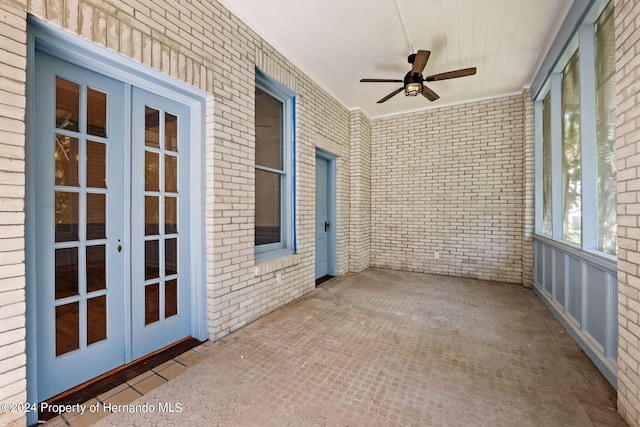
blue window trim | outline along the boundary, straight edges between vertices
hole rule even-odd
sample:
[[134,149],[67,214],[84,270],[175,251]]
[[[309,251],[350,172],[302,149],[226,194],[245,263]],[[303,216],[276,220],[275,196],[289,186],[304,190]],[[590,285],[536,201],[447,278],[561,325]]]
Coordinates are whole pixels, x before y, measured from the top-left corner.
[[559,68],[559,64],[567,62],[562,58],[567,51],[572,50],[569,46],[574,40],[580,26],[591,21],[595,21],[608,2],[600,0],[575,0],[572,5],[562,26],[559,31],[535,77],[531,86],[532,98],[537,100],[550,74]]
[[580,87],[583,110],[595,108],[595,75],[593,46],[594,40],[593,27],[610,0],[576,1],[570,12],[553,45],[558,48],[551,49],[543,64],[550,64],[542,68],[534,80],[532,88],[535,111],[536,177],[535,220],[536,234],[541,235],[542,192],[541,188],[542,158],[542,124],[541,105],[545,96],[551,91],[552,103],[551,130],[552,138],[552,161],[556,161],[552,168],[552,209],[553,225],[551,238],[556,241],[602,258],[610,262],[615,262],[617,257],[598,251],[595,246],[596,242],[595,231],[587,228],[595,222],[595,195],[588,194],[584,189],[594,187],[595,165],[586,163],[585,159],[595,156],[595,138],[593,126],[595,111],[583,111],[583,121],[586,125],[581,127],[581,135],[583,170],[582,182],[583,186],[582,241],[579,246],[563,241],[561,209],[556,208],[562,204],[559,181],[561,181],[561,130],[560,99],[562,71],[576,50],[580,49]]
[[283,138],[285,183],[282,189],[281,242],[256,246],[254,250],[254,261],[258,263],[282,257],[296,253],[296,192],[296,94],[291,90],[275,79],[256,67],[256,86],[283,103]]

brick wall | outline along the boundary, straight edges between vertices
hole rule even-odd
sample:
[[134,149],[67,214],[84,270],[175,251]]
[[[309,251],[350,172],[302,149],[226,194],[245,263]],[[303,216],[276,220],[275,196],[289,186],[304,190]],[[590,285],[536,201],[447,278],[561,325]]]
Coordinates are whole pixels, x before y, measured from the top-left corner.
[[[0,203],[0,402],[26,402],[25,307],[24,203],[25,187],[25,129],[24,120],[25,114],[26,48],[26,32],[25,13],[18,8],[0,3],[0,192],[2,196]],[[0,412],[0,425],[9,425],[22,422],[22,414]]]
[[616,154],[617,158],[618,202],[617,218],[618,226],[618,309],[619,337],[618,360],[618,409],[630,426],[640,426],[640,258],[638,254],[640,250],[640,158],[639,154],[640,132],[638,125],[640,118],[640,97],[638,93],[638,74],[640,70],[640,6],[635,0],[616,0],[614,6],[617,86],[617,133]]
[[523,283],[523,95],[505,97],[372,120],[371,265],[378,267],[517,283]]
[[[349,169],[349,112],[231,14],[220,8],[220,17],[214,20],[214,49],[221,61],[214,61],[214,95],[216,102],[214,116],[213,172],[213,209],[209,211],[213,233],[208,241],[211,267],[208,277],[208,284],[213,300],[208,307],[210,335],[218,339],[277,308],[305,294],[314,288],[315,250],[315,151],[319,135],[329,135],[331,143],[330,151],[339,156],[337,162],[336,214],[337,218],[336,267],[338,274],[346,272],[349,218],[348,201]],[[286,260],[278,260],[255,267],[253,255],[254,229],[254,155],[253,100],[255,65],[296,92],[296,204],[297,254]]]
[[350,208],[351,216],[350,239],[349,271],[357,273],[366,270],[370,265],[370,247],[371,219],[370,215],[371,191],[371,124],[369,118],[358,109],[350,112],[351,118],[351,148],[350,152],[351,168],[351,187]]

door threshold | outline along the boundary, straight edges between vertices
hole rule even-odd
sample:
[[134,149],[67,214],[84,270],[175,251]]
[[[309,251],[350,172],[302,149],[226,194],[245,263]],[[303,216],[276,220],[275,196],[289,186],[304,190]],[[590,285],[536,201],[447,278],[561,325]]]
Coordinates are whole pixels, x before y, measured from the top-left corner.
[[[83,403],[119,385],[172,359],[205,342],[192,337],[188,337],[181,340],[131,362],[116,368],[99,376],[79,385],[39,403],[38,408],[42,407],[41,403],[45,403],[49,405],[71,405]],[[39,411],[38,416],[38,421],[46,421],[60,415],[57,413]]]
[[315,280],[315,285],[316,287],[325,282],[331,279],[336,276],[329,275],[325,275]]

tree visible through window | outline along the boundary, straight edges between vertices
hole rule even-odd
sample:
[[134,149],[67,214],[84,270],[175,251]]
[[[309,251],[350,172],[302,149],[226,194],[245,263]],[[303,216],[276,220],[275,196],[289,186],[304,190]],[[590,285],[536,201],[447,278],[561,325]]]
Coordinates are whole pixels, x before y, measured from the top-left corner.
[[563,193],[563,239],[569,242],[577,244],[581,244],[581,224],[582,220],[581,205],[581,149],[580,126],[580,88],[579,53],[577,50],[563,70],[561,98],[562,110],[562,148],[563,156],[562,173],[563,179],[562,183]]
[[552,177],[551,120],[551,94],[549,91],[543,101],[543,133],[542,137],[543,149],[543,163],[542,167],[543,179],[543,204],[542,233],[548,236],[552,236]]
[[616,212],[616,166],[615,161],[616,115],[615,108],[616,102],[615,79],[615,42],[613,12],[613,2],[610,2],[601,15],[595,25],[596,96],[597,167],[596,175],[597,179],[597,250],[613,255],[617,255]]

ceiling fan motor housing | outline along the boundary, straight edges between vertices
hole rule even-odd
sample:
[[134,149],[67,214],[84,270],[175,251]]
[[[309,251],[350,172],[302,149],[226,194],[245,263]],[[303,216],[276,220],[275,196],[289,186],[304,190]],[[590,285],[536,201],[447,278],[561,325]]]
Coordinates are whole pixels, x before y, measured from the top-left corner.
[[409,71],[404,78],[404,87],[406,96],[416,96],[422,93],[423,87],[423,75]]

